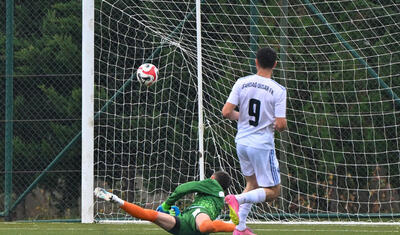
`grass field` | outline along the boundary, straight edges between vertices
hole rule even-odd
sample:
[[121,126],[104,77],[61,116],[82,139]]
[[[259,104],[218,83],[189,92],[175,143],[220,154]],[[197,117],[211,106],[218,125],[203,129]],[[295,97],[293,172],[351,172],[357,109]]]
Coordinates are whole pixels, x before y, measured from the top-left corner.
[[[70,223],[10,223],[4,222],[0,224],[0,235],[45,235],[49,234],[62,235],[120,235],[157,235],[170,234],[153,225],[149,224],[92,224]],[[339,225],[323,225],[319,224],[313,225],[283,224],[262,224],[254,225],[250,225],[256,234],[261,235],[287,235],[291,234],[300,235],[315,235],[322,235],[326,234],[330,235],[337,234],[400,234],[400,225]],[[231,233],[217,233],[220,234],[233,234]]]

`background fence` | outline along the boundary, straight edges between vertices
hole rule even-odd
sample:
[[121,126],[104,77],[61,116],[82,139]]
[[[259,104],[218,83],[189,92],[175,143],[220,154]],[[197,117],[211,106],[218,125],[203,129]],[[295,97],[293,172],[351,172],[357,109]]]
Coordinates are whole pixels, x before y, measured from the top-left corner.
[[[80,143],[76,143],[67,151],[65,156],[36,184],[32,185],[34,181],[80,130],[81,121],[81,2],[74,0],[68,1],[60,0],[21,1],[14,0],[14,35],[13,39],[14,53],[13,97],[14,113],[12,120],[13,130],[12,144],[13,148],[12,194],[10,219],[14,220],[29,219],[59,219],[80,218],[79,200],[80,196]],[[0,2],[0,39],[0,85],[1,89],[0,102],[0,131],[4,137],[6,123],[5,116],[5,70],[6,52],[6,3],[10,0]],[[5,158],[0,157],[0,186],[3,190],[5,183]],[[0,189],[0,212],[5,210],[4,191]],[[0,138],[0,151],[3,157],[5,150],[5,138]],[[33,188],[30,192],[26,191],[29,187]]]

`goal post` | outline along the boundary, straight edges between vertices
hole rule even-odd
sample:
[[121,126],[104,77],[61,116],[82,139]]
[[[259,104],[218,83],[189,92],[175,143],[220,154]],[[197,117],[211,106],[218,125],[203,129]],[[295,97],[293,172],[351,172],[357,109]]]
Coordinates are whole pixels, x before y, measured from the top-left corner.
[[[154,209],[181,183],[209,177],[214,170],[224,169],[232,176],[233,182],[230,193],[240,193],[246,185],[236,155],[234,139],[237,123],[222,118],[221,110],[235,81],[254,72],[254,54],[258,47],[273,47],[278,53],[278,65],[272,79],[288,89],[287,107],[288,131],[276,134],[276,149],[282,176],[282,192],[279,200],[254,206],[249,217],[249,221],[352,222],[397,222],[400,214],[400,174],[399,105],[400,83],[399,79],[400,55],[400,19],[399,4],[392,1],[335,1],[277,0],[203,1],[197,0],[157,1],[95,0],[94,5],[93,64],[83,62],[83,66],[94,66],[93,96],[92,111],[86,110],[81,124],[90,126],[89,117],[93,120],[92,138],[85,146],[92,146],[93,168],[84,169],[92,172],[92,187],[104,187],[124,199],[144,207]],[[92,204],[92,218],[84,221],[136,221],[117,207],[95,199]],[[151,63],[159,67],[159,80],[149,88],[137,82],[135,76],[136,69],[143,63]],[[84,196],[82,187],[82,210],[87,197],[93,198],[92,192]],[[191,201],[189,197],[179,201],[179,206],[184,207]],[[90,100],[87,92],[82,100]]]
[[205,156],[204,155],[204,124],[203,113],[204,115],[203,108],[203,92],[202,85],[203,81],[202,76],[202,49],[201,38],[202,40],[201,33],[201,0],[196,0],[196,38],[197,70],[197,87],[198,93],[197,91],[198,99],[198,129],[199,135],[198,139],[199,147],[199,180],[205,180],[204,160]]
[[94,181],[94,62],[95,64],[94,55],[94,29],[95,25],[94,16],[94,0],[86,0],[82,2],[82,137],[82,160],[81,166],[82,170],[81,183],[81,219],[82,223],[93,223],[94,221],[93,199]]

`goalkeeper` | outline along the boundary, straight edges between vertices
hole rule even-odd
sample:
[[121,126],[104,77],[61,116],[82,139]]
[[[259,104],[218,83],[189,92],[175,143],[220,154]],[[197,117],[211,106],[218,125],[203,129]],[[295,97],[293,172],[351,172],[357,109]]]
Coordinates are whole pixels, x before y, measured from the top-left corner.
[[[214,220],[219,216],[224,205],[224,191],[230,186],[231,182],[230,176],[226,172],[218,171],[213,174],[210,178],[200,181],[195,181],[189,182],[179,185],[171,195],[167,199],[164,203],[157,208],[157,211],[149,209],[145,209],[134,204],[125,201],[113,194],[101,188],[96,188],[94,193],[96,197],[103,199],[103,200],[119,204],[120,208],[136,218],[144,220],[150,221],[172,234],[179,235],[198,235],[219,232],[233,232],[235,228],[235,224],[226,222],[219,220]],[[192,204],[181,213],[179,213],[179,209],[174,205],[177,200],[190,193],[197,193]]]

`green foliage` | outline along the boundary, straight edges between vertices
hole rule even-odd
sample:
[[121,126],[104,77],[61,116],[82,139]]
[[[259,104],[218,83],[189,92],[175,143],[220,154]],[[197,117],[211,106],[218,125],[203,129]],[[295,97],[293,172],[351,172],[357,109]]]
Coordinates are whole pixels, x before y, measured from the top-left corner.
[[[81,62],[81,3],[76,1],[61,1],[46,0],[29,2],[23,1],[15,1],[14,38],[14,138],[13,142],[14,154],[13,169],[15,173],[13,177],[13,191],[18,197],[48,165],[65,146],[80,130],[81,96]],[[50,172],[38,185],[58,195],[51,198],[54,204],[63,204],[63,208],[59,208],[59,215],[63,214],[67,206],[77,206],[77,198],[79,197],[80,177],[79,173],[57,174]],[[67,172],[80,169],[80,145],[75,145],[67,154],[66,159],[57,166],[55,171]],[[5,30],[0,31],[0,42],[3,46],[5,42]],[[0,60],[4,61],[4,50],[0,51]],[[4,117],[4,109],[3,105],[0,114]],[[3,149],[4,144],[2,140],[0,149]],[[6,19],[3,12],[1,20]],[[60,182],[66,182],[61,188]],[[4,73],[3,65],[0,70]],[[4,129],[0,128],[3,134]]]

